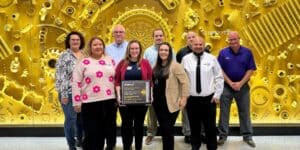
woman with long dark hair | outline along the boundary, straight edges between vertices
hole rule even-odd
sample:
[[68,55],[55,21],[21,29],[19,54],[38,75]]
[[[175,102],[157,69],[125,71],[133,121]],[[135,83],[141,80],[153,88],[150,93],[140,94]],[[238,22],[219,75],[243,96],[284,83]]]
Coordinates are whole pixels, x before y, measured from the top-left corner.
[[158,55],[156,64],[153,70],[153,80],[154,84],[153,93],[153,97],[154,99],[152,104],[157,115],[157,118],[160,125],[163,143],[163,150],[174,150],[174,125],[180,109],[181,111],[185,107],[187,100],[188,95],[189,97],[189,83],[188,78],[183,68],[184,67],[173,60],[173,52],[172,48],[169,43],[163,42],[159,47],[158,51]]

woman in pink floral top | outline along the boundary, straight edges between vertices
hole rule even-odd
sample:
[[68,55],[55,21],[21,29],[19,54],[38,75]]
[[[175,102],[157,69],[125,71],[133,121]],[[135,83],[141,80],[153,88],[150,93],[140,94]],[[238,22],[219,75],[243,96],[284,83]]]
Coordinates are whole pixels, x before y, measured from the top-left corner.
[[89,56],[83,59],[77,63],[73,72],[72,92],[73,98],[73,105],[76,112],[80,112],[81,111],[83,123],[83,127],[85,132],[85,138],[83,142],[83,150],[104,149],[104,141],[105,135],[108,136],[111,134],[115,133],[116,128],[111,128],[113,125],[114,119],[112,110],[114,109],[116,100],[114,87],[115,65],[114,61],[109,56],[105,54],[105,45],[102,39],[97,37],[95,37],[90,40],[89,45]]

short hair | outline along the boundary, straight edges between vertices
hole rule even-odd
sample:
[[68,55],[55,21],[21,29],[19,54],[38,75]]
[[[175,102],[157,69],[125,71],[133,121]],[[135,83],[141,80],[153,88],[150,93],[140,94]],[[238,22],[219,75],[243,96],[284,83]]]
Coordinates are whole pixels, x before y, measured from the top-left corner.
[[153,35],[151,36],[155,37],[154,36],[155,31],[162,31],[162,32],[164,36],[164,32],[162,28],[157,28],[153,30]]
[[101,41],[103,46],[103,53],[105,56],[105,44],[103,39],[99,37],[95,36],[96,37],[92,37],[89,42],[88,44],[88,48],[87,52],[88,50],[88,55],[91,56],[92,54],[92,49],[91,51],[92,47],[91,49],[92,45],[92,42],[96,40],[97,39]]
[[70,44],[70,39],[72,35],[78,35],[80,39],[80,45],[79,49],[83,49],[85,45],[85,40],[83,36],[80,32],[75,31],[71,31],[67,36],[65,40],[65,48],[68,49],[71,47]]

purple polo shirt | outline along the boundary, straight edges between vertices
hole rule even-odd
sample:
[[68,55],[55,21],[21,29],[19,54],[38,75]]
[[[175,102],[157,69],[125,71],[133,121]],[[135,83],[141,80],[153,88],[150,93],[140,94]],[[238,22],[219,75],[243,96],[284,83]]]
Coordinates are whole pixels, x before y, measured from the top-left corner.
[[219,54],[218,59],[220,65],[222,69],[231,80],[231,81],[236,82],[241,81],[245,74],[248,70],[256,70],[256,67],[254,59],[252,53],[248,48],[241,46],[238,53],[234,53],[230,47],[227,47],[221,50]]

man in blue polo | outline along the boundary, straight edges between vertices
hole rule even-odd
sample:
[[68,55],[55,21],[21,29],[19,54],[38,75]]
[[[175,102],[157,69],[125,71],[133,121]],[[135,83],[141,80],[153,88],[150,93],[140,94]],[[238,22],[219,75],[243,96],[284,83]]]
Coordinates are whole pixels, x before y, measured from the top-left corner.
[[218,129],[219,129],[219,136],[218,145],[223,145],[227,139],[227,136],[229,132],[229,120],[230,108],[233,98],[235,99],[237,106],[239,115],[240,125],[240,133],[242,134],[244,142],[246,142],[250,147],[255,147],[255,144],[252,138],[253,131],[250,118],[250,96],[249,92],[250,88],[248,82],[253,72],[256,68],[255,62],[252,53],[249,49],[245,47],[240,45],[240,38],[238,32],[234,31],[230,31],[228,35],[228,40],[229,46],[221,50],[218,57],[219,62],[223,71],[224,79],[225,79],[224,90],[221,97],[220,104],[220,117]]

